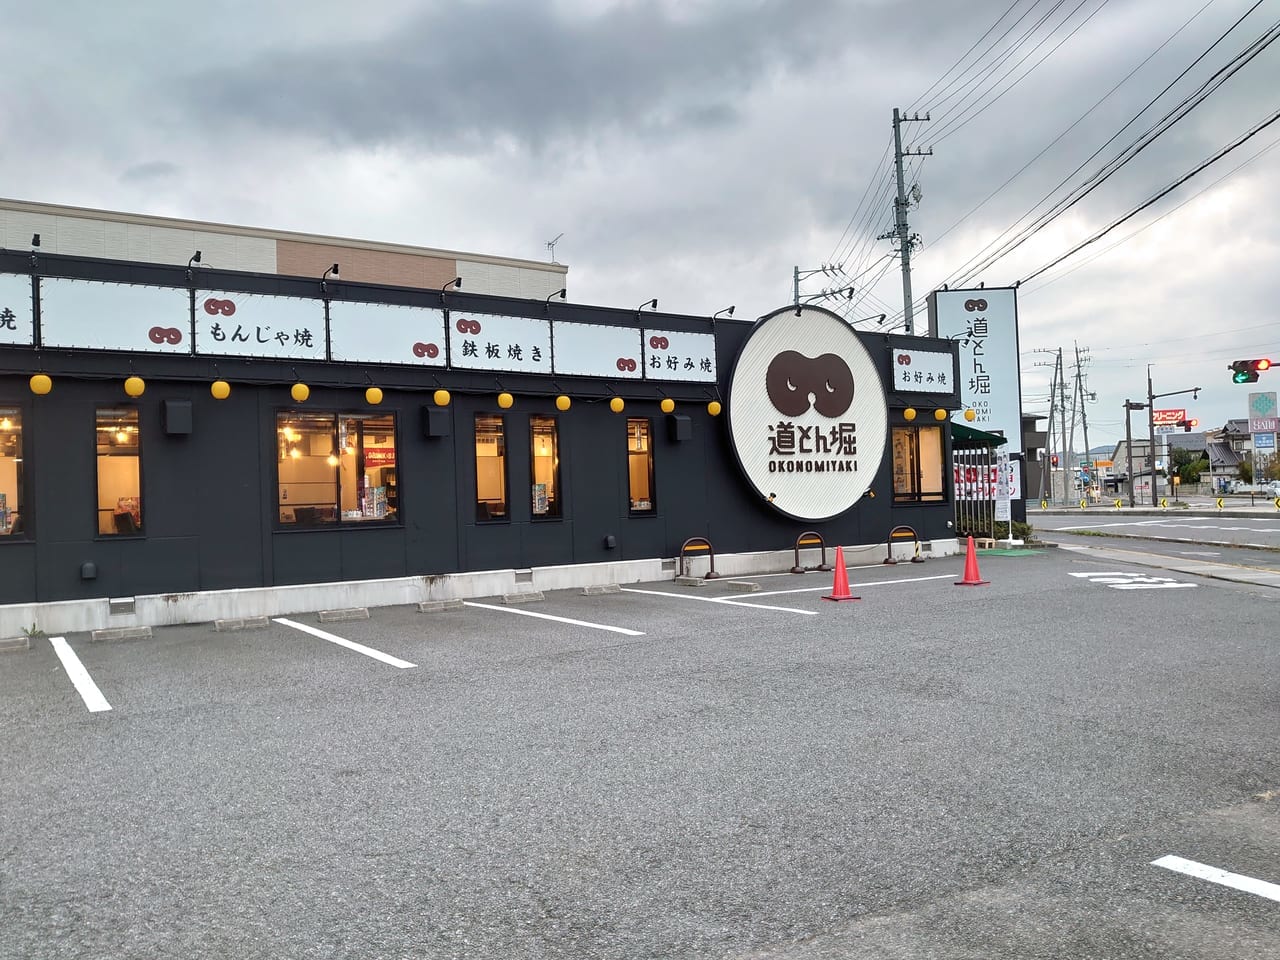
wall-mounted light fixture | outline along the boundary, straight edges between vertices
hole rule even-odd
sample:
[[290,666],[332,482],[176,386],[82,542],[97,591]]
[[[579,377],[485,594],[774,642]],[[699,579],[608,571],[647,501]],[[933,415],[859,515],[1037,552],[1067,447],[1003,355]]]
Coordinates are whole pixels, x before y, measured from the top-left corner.
[[735,308],[734,304],[721,310],[715,312],[712,316],[712,321],[722,314],[732,317],[734,313]]
[[654,310],[657,309],[658,302],[657,297],[642,303],[637,309],[638,311],[647,308]]
[[459,276],[441,286],[442,293],[446,292],[451,287],[458,289],[462,288],[463,279]]
[[200,250],[196,250],[193,255],[189,259],[188,266],[189,270],[193,264],[201,263],[202,259],[202,253]]
[[32,237],[31,244],[32,248],[39,248],[41,245],[41,235],[38,233],[34,233]]

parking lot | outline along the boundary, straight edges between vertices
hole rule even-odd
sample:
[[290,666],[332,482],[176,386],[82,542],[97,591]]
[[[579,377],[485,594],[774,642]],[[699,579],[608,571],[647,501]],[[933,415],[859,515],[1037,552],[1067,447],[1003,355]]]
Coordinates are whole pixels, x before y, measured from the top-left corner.
[[0,659],[0,710],[5,720],[0,957],[848,957],[1220,957],[1280,955],[1280,758],[1273,745],[1280,704],[1279,592],[1094,559],[1084,550],[981,556],[984,587],[959,587],[964,557],[849,569],[854,602],[828,603],[832,574],[774,575],[686,588],[665,580],[592,597],[566,590],[520,606],[489,598],[433,614],[402,607],[373,610],[369,619],[322,624],[314,613],[278,618],[264,628],[222,634],[206,624],[158,629],[153,639],[108,643],[73,634]]

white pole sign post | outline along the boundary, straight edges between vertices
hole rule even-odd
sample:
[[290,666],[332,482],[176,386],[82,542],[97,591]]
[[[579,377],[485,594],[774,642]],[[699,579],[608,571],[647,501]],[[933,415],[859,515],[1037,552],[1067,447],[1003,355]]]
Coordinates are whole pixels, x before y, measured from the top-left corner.
[[[928,297],[931,336],[954,340],[959,346],[959,382],[962,408],[953,415],[955,422],[963,423],[966,408],[975,411],[974,428],[1003,435],[1008,440],[1002,450],[1011,455],[1022,454],[1020,369],[1019,364],[1016,292],[1012,287],[962,290],[935,290]],[[1012,470],[1011,499],[1021,499],[1020,475]]]

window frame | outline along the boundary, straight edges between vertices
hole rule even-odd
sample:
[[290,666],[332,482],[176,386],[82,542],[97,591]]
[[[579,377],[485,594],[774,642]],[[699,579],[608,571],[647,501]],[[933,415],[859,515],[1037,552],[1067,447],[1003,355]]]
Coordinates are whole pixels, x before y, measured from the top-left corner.
[[[146,539],[149,526],[145,521],[147,498],[145,494],[145,459],[143,455],[143,418],[140,404],[127,402],[102,404],[95,402],[93,406],[93,431],[95,476],[92,520],[95,540],[111,541]],[[99,514],[103,508],[97,506],[101,491],[100,464],[101,455],[97,451],[97,438],[99,415],[101,410],[132,410],[137,416],[137,441],[139,520],[138,529],[131,533],[103,533],[99,531]]]
[[[891,501],[894,506],[928,506],[948,502],[948,476],[945,438],[942,425],[904,423],[890,425],[891,476]],[[920,440],[922,431],[937,431],[939,467],[939,490],[924,490]],[[897,488],[897,453],[896,434],[900,431],[910,434],[911,451],[916,471],[910,475],[912,482],[912,491],[900,493]]]
[[363,425],[365,421],[390,417],[392,442],[396,455],[394,467],[396,474],[397,499],[395,515],[382,518],[346,519],[342,518],[342,503],[343,489],[341,463],[332,467],[334,474],[334,520],[315,523],[284,522],[280,519],[281,503],[279,495],[281,485],[279,453],[273,453],[275,489],[273,511],[273,531],[281,533],[330,531],[349,531],[364,528],[386,529],[404,527],[403,484],[401,478],[400,456],[402,448],[398,410],[388,410],[377,412],[331,409],[304,409],[300,407],[281,406],[273,409],[270,435],[273,441],[273,450],[278,451],[281,416],[316,417],[330,417],[333,423],[331,437],[333,449],[338,449],[339,423],[344,419],[360,420],[362,440],[359,455],[364,460]]
[[[561,522],[564,518],[564,500],[560,464],[560,418],[554,414],[535,413],[528,416],[528,426],[530,450],[529,467],[530,514],[532,522]],[[536,484],[536,462],[538,458],[535,448],[535,420],[539,420],[549,422],[553,439],[552,490],[554,494],[555,512],[540,514],[534,511],[533,489]]]
[[[626,446],[626,469],[628,516],[633,517],[651,517],[657,515],[656,476],[655,437],[652,417],[627,417],[625,423],[624,445]],[[647,447],[643,453],[647,458],[649,495],[647,508],[635,508],[631,485],[631,471],[632,457],[643,451],[632,451],[629,446],[631,431],[630,427],[633,422],[642,422],[646,424]]]
[[[507,418],[503,412],[478,411],[473,414],[472,423],[472,463],[474,480],[473,495],[474,523],[485,526],[511,523],[510,475],[507,429]],[[505,511],[498,516],[481,517],[481,504],[489,502],[480,498],[480,476],[478,446],[479,422],[481,418],[496,420],[500,428],[502,475],[502,502]]]
[[15,458],[15,492],[19,501],[16,509],[7,508],[11,514],[15,514],[23,526],[17,534],[10,533],[0,536],[0,544],[29,544],[34,541],[33,530],[28,502],[27,489],[31,486],[28,467],[29,455],[29,444],[26,436],[29,413],[28,405],[18,401],[12,402],[0,401],[0,409],[10,409],[15,410],[19,418],[18,438],[19,456]]

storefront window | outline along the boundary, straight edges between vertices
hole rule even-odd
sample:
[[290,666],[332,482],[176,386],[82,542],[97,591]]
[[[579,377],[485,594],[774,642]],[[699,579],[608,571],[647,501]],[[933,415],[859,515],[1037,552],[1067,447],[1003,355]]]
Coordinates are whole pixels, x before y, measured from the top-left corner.
[[96,412],[97,510],[97,532],[100,536],[139,535],[143,528],[141,498],[139,413],[136,408],[98,408]]
[[25,538],[27,534],[23,516],[23,459],[21,410],[17,408],[0,408],[0,535]]
[[918,427],[893,427],[892,434],[893,466],[893,502],[934,502],[944,500],[942,428],[934,426]]
[[533,517],[561,518],[561,500],[559,492],[559,461],[557,421],[554,416],[530,416],[532,504]]
[[303,526],[400,520],[394,414],[372,416],[290,411],[277,413],[278,510],[280,524]]
[[489,414],[477,414],[475,419],[476,499],[476,521],[504,520],[508,518],[507,501],[505,436],[503,418],[499,415]]
[[655,509],[654,469],[651,424],[648,419],[635,418],[627,420],[627,442],[630,510],[634,513],[650,513]]

